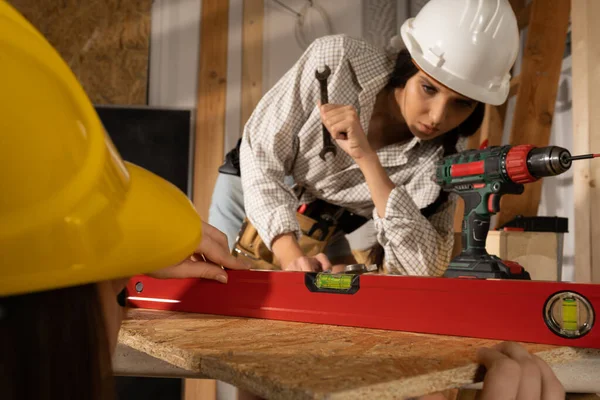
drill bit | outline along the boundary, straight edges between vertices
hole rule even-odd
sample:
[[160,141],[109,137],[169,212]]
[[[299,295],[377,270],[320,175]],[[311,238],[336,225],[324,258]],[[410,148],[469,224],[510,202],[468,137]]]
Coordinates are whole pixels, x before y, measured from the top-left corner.
[[585,159],[588,159],[600,157],[600,153],[596,154],[588,154],[576,156],[571,156],[569,159],[569,161]]

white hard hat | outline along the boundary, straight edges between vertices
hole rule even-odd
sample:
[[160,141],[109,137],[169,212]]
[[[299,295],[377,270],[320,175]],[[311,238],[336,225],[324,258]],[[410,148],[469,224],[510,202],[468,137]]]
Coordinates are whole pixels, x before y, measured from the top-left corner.
[[505,102],[508,96],[511,75],[510,70],[516,59],[519,48],[519,31],[515,15],[508,0],[430,0],[421,10],[416,17],[406,20],[401,27],[401,36],[407,49],[415,62],[422,70],[447,87],[469,98],[493,105],[499,105]]

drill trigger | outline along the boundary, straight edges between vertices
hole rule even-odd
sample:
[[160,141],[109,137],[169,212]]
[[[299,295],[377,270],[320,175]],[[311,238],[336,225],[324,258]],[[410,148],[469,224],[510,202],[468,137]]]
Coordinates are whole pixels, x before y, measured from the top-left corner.
[[491,193],[488,199],[488,211],[491,213],[496,213],[500,212],[500,205],[501,195],[499,194]]

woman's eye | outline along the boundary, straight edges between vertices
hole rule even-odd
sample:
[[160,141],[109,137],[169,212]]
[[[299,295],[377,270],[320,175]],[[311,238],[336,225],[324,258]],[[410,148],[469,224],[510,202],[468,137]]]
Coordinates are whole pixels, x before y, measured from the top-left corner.
[[422,87],[425,93],[430,94],[434,94],[436,93],[436,89],[434,87],[427,85],[422,85]]
[[461,107],[470,108],[473,106],[473,103],[468,101],[460,100],[457,101],[457,102]]

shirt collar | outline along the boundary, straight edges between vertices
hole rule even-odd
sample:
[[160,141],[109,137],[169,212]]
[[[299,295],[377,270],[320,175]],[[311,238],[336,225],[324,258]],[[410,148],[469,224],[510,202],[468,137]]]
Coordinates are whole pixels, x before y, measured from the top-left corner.
[[370,51],[365,51],[358,56],[347,59],[351,65],[356,77],[357,81],[363,90],[377,90],[377,92],[383,88],[387,82],[394,66],[394,62],[391,58],[384,54],[375,54]]
[[365,51],[356,56],[349,58],[348,62],[353,73],[356,81],[360,87],[358,98],[360,109],[360,121],[363,128],[367,132],[375,101],[377,95],[384,87],[388,81],[394,65],[393,61],[383,53],[378,54],[371,51]]
[[424,140],[414,137],[407,142],[397,143],[383,147],[377,151],[378,156],[383,167],[401,166],[407,162],[408,158],[407,154],[417,147],[421,145]]

